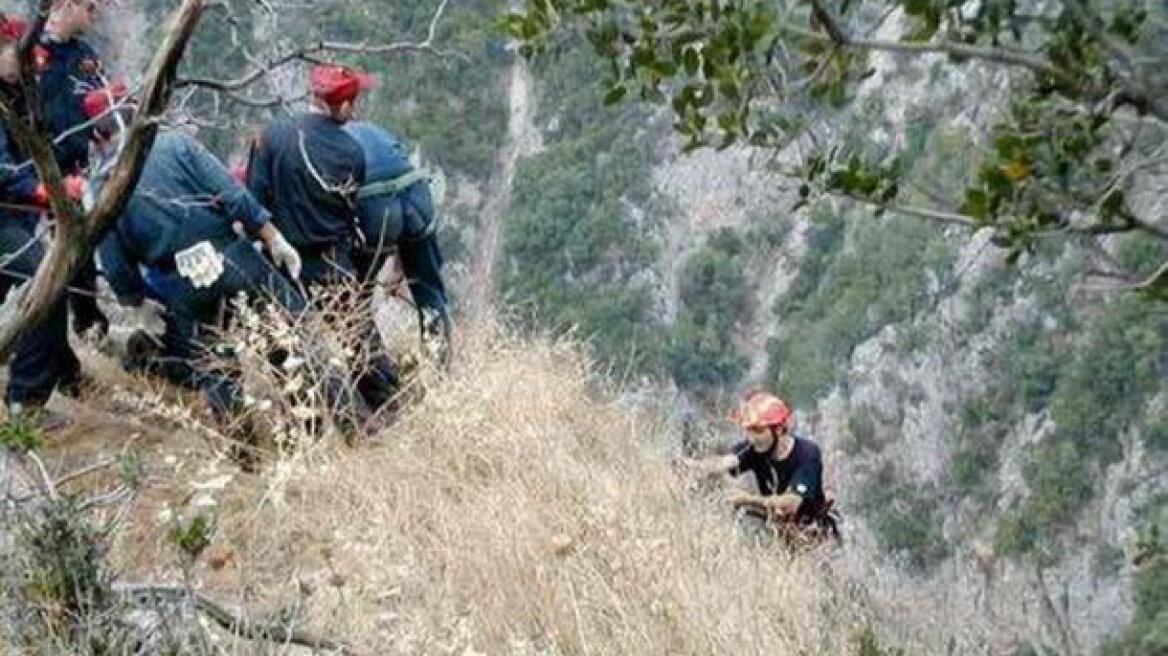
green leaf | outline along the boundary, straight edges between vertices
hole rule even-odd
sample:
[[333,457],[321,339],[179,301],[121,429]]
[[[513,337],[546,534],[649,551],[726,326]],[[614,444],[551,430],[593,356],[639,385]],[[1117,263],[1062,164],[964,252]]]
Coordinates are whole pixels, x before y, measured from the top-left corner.
[[627,93],[627,89],[623,84],[619,84],[608,90],[603,99],[603,105],[613,105],[621,101]]
[[638,66],[650,67],[656,60],[656,56],[652,49],[645,47],[639,47],[635,49],[631,58],[631,63]]
[[732,100],[739,100],[739,88],[736,80],[732,78],[732,73],[726,73],[718,82],[718,90],[720,94]]
[[649,65],[649,68],[663,77],[671,77],[675,75],[677,71],[677,65],[670,61],[659,59]]
[[989,201],[987,193],[980,189],[966,189],[966,200],[961,207],[961,212],[970,216],[980,222],[985,222],[989,215]]
[[687,74],[692,76],[697,74],[700,67],[701,61],[700,55],[694,47],[687,47],[683,52],[683,64]]
[[930,4],[930,0],[905,0],[902,4],[905,14],[912,16],[922,16],[929,8]]
[[880,197],[882,203],[889,203],[897,197],[899,190],[898,185],[894,182],[885,188]]
[[1101,213],[1107,217],[1113,217],[1118,215],[1123,212],[1125,205],[1125,196],[1123,190],[1115,189],[1104,198],[1100,206]]

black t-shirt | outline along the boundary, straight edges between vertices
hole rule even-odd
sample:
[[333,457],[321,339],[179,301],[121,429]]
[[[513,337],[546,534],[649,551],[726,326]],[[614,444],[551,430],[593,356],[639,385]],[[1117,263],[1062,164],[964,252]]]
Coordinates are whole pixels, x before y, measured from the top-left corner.
[[800,516],[806,514],[821,506],[825,501],[822,485],[822,459],[819,447],[813,441],[795,436],[793,448],[786,458],[781,460],[776,458],[777,441],[770,451],[758,452],[745,441],[735,445],[734,452],[738,460],[736,467],[731,471],[732,476],[749,472],[754,474],[761,494],[770,495],[794,492],[804,499],[799,511]]

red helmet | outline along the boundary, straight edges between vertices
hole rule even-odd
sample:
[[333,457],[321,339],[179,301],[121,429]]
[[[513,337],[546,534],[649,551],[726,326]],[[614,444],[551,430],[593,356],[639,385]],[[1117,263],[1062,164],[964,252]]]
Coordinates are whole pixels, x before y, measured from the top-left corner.
[[790,427],[792,413],[789,407],[784,401],[777,397],[760,390],[756,390],[748,393],[740,403],[738,408],[731,413],[730,419],[746,430],[775,427],[785,430]]
[[106,87],[102,87],[91,90],[84,97],[82,103],[83,111],[88,118],[95,118],[106,112],[117,103],[123,100],[128,94],[128,88],[124,81],[119,80]]
[[0,14],[0,40],[13,42],[18,41],[23,37],[28,28],[28,23],[21,18],[8,16]]
[[310,71],[310,87],[313,94],[323,100],[329,105],[334,106],[356,99],[360,92],[374,87],[376,83],[374,76],[347,67],[335,65],[318,65]]

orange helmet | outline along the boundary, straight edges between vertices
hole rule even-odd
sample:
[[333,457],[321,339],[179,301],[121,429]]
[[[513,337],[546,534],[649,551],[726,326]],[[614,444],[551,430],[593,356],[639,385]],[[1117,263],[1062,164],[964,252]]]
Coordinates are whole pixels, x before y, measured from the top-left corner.
[[786,430],[790,425],[792,413],[789,407],[784,401],[777,397],[759,390],[755,390],[746,395],[737,409],[731,412],[730,419],[744,429],[748,430],[769,427],[776,427]]

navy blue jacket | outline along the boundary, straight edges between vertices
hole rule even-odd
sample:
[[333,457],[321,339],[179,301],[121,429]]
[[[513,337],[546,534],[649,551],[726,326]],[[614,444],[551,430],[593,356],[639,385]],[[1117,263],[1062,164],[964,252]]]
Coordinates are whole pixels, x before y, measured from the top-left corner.
[[139,266],[167,268],[172,266],[175,253],[205,240],[221,245],[236,239],[231,222],[241,221],[248,233],[253,235],[269,221],[270,215],[229,173],[222,163],[192,137],[177,131],[164,131],[158,135],[144,165],[139,182],[122,215],[101,243],[98,251],[102,268],[114,292],[122,304],[137,304],[143,300],[145,289]]
[[[359,225],[369,247],[393,244],[399,239],[415,240],[425,233],[433,218],[434,210],[429,185],[421,179],[395,196],[380,195],[363,198],[358,201]],[[389,130],[368,122],[349,122],[344,128],[361,146],[365,154],[367,183],[388,181],[414,170],[414,166],[409,162],[407,149],[403,142]]]
[[[11,204],[28,204],[38,185],[38,180],[33,166],[26,158],[20,157],[6,128],[0,128],[0,201]],[[0,208],[0,220],[27,220],[36,221],[38,213],[21,211],[9,208]]]
[[342,124],[325,115],[306,113],[271,124],[253,147],[249,167],[249,187],[254,197],[271,212],[273,222],[290,243],[309,254],[333,246],[348,248],[354,243],[356,232],[356,190],[366,182],[365,157],[360,145],[344,131]]
[[[83,109],[83,99],[88,92],[103,85],[100,59],[92,47],[83,40],[77,39],[62,42],[53,40],[43,33],[38,56],[39,83],[46,122],[54,138],[79,125],[88,121]],[[92,128],[90,127],[71,135],[55,144],[54,152],[58,164],[64,174],[79,173],[87,164]]]

